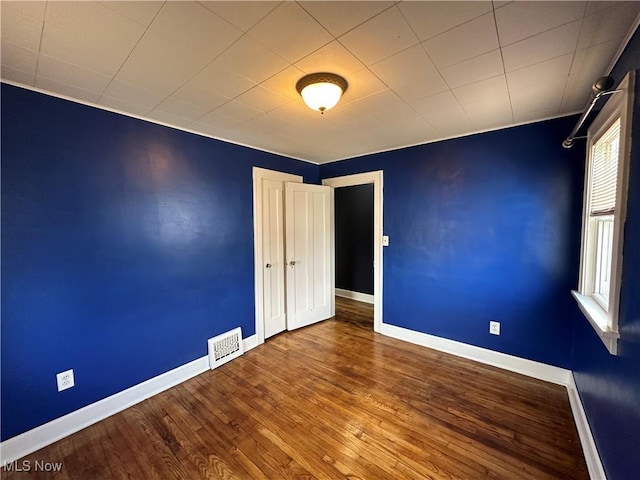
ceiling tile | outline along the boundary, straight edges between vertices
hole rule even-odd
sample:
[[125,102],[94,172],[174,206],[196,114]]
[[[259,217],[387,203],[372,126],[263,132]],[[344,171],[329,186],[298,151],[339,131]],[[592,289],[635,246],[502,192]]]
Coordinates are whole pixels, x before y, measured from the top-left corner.
[[430,1],[426,2],[414,1],[409,1],[398,4],[400,9],[407,20],[420,40],[426,40],[475,18],[492,11],[492,4],[488,1]]
[[339,105],[351,102],[386,89],[385,85],[372,73],[367,68],[351,75],[346,78],[348,82],[349,87],[341,99]]
[[239,124],[256,117],[260,116],[263,112],[245,105],[236,101],[230,101],[214,110],[198,120],[201,123],[207,123],[211,125],[220,125],[228,128]]
[[142,117],[149,111],[149,106],[139,105],[130,100],[125,100],[104,94],[98,99],[97,104],[126,114],[130,114]]
[[[317,117],[321,116],[317,112],[310,109],[303,103],[301,98],[299,97],[297,101],[293,101],[275,109],[267,114],[271,117],[282,121],[286,124],[293,123],[299,124],[300,123],[305,123],[309,117]],[[331,118],[335,110],[331,110],[325,114],[320,117],[322,118]]]
[[517,1],[498,9],[495,13],[501,46],[509,45],[523,39],[565,24],[583,17],[587,2],[579,1]]
[[132,19],[144,25],[148,25],[153,19],[163,5],[164,2],[160,1],[112,1],[100,2],[100,4]]
[[454,88],[472,83],[504,73],[501,51],[497,49],[492,51],[444,68],[440,70],[443,77],[450,88]]
[[477,18],[433,38],[422,43],[428,54],[438,68],[443,68],[499,48],[493,14],[491,13]]
[[502,99],[503,97],[508,95],[506,79],[505,75],[501,75],[461,87],[453,89],[453,92],[458,101],[463,105],[472,102],[476,102],[481,99],[485,99],[489,101],[494,98]]
[[180,1],[176,2],[166,2],[152,23],[146,35],[158,34],[190,55],[204,58],[211,60],[227,48],[242,35],[242,31],[238,29],[206,8],[196,2]]
[[333,38],[321,25],[295,2],[283,2],[263,19],[248,31],[248,35],[289,62],[293,63],[326,44],[330,42]]
[[402,50],[417,44],[418,40],[397,7],[392,7],[339,38],[340,42],[364,63],[370,65],[388,57]]
[[596,14],[590,15],[584,18],[578,44],[579,49],[610,41],[616,41],[619,45],[640,13],[640,1],[622,3],[600,11]]
[[114,80],[109,85],[103,94],[103,96],[115,97],[121,101],[129,102],[137,106],[137,112],[143,107],[146,109],[145,113],[151,110],[168,96],[147,89],[118,80]]
[[412,104],[419,114],[424,118],[442,135],[449,135],[470,129],[472,125],[459,103],[451,91],[447,91],[421,99]]
[[361,62],[337,41],[334,41],[295,63],[295,66],[306,73],[323,72],[332,72],[343,76],[347,76],[360,70],[366,67]]
[[175,127],[183,129],[187,129],[192,122],[191,120],[188,120],[178,115],[166,111],[155,109],[146,114],[145,118],[160,122]]
[[234,143],[231,138],[231,133],[228,129],[218,126],[213,125],[208,123],[198,122],[193,122],[190,126],[191,128],[196,130],[200,133],[207,136],[226,141]]
[[561,104],[561,111],[568,113],[572,113],[582,111],[585,107],[592,91],[592,85],[595,80],[581,75],[569,75]]
[[279,1],[248,1],[205,1],[200,3],[204,6],[244,32],[248,31],[249,29],[263,18],[279,4]]
[[383,1],[306,1],[301,3],[301,6],[309,13],[333,35],[337,37],[358,26],[393,5],[393,2]]
[[199,49],[186,50],[179,45],[156,33],[148,32],[138,44],[118,73],[117,79],[133,85],[144,85],[146,89],[157,92],[165,96],[169,95],[193,77],[206,66],[210,58],[206,51]]
[[354,120],[358,118],[365,112],[375,119],[376,124],[382,124],[396,128],[401,128],[402,125],[412,121],[419,121],[419,115],[404,101],[393,92],[389,90],[385,90],[346,105],[341,113],[352,113]]
[[258,84],[287,67],[288,63],[282,58],[272,52],[254,40],[246,36],[244,36],[228,49],[213,62],[213,64],[243,76]]
[[581,21],[576,21],[526,39],[502,48],[505,68],[507,72],[513,71],[518,69],[573,52],[575,49],[580,31]]
[[41,52],[64,61],[95,71],[110,75],[115,74],[143,34],[145,27],[129,18],[101,5],[88,2],[49,2],[47,10],[47,15],[43,33]]
[[95,93],[99,96],[110,82],[111,77],[95,72],[91,71],[75,65],[61,61],[43,54],[41,54],[38,61],[37,74],[38,77],[45,77],[51,80],[65,84],[72,85],[81,85],[84,90]]
[[36,77],[34,86],[38,88],[52,92],[61,95],[77,99],[85,102],[96,103],[100,95],[99,93],[85,90],[72,85],[65,84],[54,80],[43,77]]
[[513,114],[520,117],[526,114],[537,112],[546,112],[553,111],[553,115],[557,114],[560,107],[568,77],[546,81],[542,81],[517,90],[510,91],[510,96]]
[[271,132],[281,128],[287,124],[284,121],[279,119],[268,113],[264,114],[249,120],[243,123],[242,126],[252,132],[259,134]]
[[2,65],[34,75],[35,75],[38,56],[37,52],[8,42],[3,41],[1,45],[1,53],[0,58]]
[[38,51],[40,47],[42,27],[44,20],[45,2],[6,2],[2,2],[0,19],[2,43],[7,42],[32,50]]
[[406,131],[415,128],[416,125],[421,125],[422,133],[424,134],[433,128],[424,118],[404,102],[397,102],[396,104],[376,109],[371,110],[371,115],[378,120],[378,125],[387,132],[385,136],[388,141],[390,138],[400,136],[402,131]]
[[480,98],[474,101],[462,105],[462,107],[475,128],[478,130],[492,129],[507,126],[513,123],[513,118],[510,101],[508,95],[501,96],[495,95],[490,98]]
[[611,41],[587,48],[576,51],[571,67],[570,74],[574,75],[579,74],[583,75],[590,79],[592,83],[605,74],[611,59],[616,52],[619,46],[618,42]]
[[34,85],[35,78],[35,74],[32,72],[28,72],[24,71],[4,65],[1,65],[1,75],[3,80],[15,82],[25,85],[32,86]]
[[206,114],[211,109],[201,106],[203,105],[194,105],[183,101],[172,96],[166,99],[157,106],[154,110],[165,112],[179,117],[184,120],[195,120]]
[[292,101],[268,89],[259,85],[242,94],[235,99],[238,102],[266,113]]
[[591,1],[587,2],[587,6],[585,15],[591,15],[600,11],[619,6],[619,5],[635,3],[635,1],[615,1],[606,0],[602,1]]
[[[108,108],[234,142],[319,162],[329,161],[506,126],[583,110],[593,82],[605,72],[640,8],[640,2],[565,2],[305,2],[60,2],[38,3],[2,1],[1,78]],[[322,115],[305,106],[294,85],[307,72],[333,70],[346,78],[350,85],[337,107]],[[503,47],[497,46],[499,28]]]
[[295,86],[297,82],[305,73],[294,66],[290,66],[261,83],[261,85],[278,94],[292,100],[299,100],[300,96],[296,90]]
[[[371,71],[387,85],[403,98],[408,101],[428,96],[446,90],[447,86],[439,73],[420,45],[418,44],[371,66]],[[411,71],[411,75],[406,74]]]
[[515,90],[520,89],[560,78],[566,78],[569,74],[573,60],[574,54],[567,54],[559,57],[511,72],[507,73],[507,80],[510,90]]
[[202,70],[175,92],[172,94],[175,98],[188,103],[201,106],[206,109],[209,110],[219,106],[240,94],[254,87],[256,83],[222,66],[214,61]]

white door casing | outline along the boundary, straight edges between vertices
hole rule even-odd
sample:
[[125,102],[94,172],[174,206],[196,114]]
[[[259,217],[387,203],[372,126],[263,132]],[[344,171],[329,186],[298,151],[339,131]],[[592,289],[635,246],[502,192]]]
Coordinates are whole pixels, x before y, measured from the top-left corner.
[[332,188],[325,186],[295,183],[285,183],[285,235],[286,279],[287,329],[291,330],[303,327],[331,317],[333,313],[334,303],[333,260],[333,193]]
[[383,293],[383,248],[382,244],[383,226],[383,170],[350,175],[325,179],[322,180],[323,185],[327,185],[335,188],[373,183],[374,187],[374,263],[373,267],[374,271],[374,331],[380,333],[382,328],[383,320],[382,311]]
[[[273,182],[281,184],[281,192],[284,192],[284,182],[302,182],[303,178],[299,176],[265,169],[253,166],[253,207],[254,229],[254,270],[255,304],[256,335],[258,344],[264,343],[266,330],[271,334],[279,328],[278,326],[270,326],[265,329],[265,319],[269,318],[273,320],[272,312],[276,311],[269,302],[270,296],[265,299],[265,276],[268,281],[275,281],[273,272],[269,271],[265,273],[267,263],[264,248],[264,227],[265,219],[263,203],[265,195],[265,182],[272,186],[268,188],[273,189]],[[282,283],[279,288],[281,293],[282,307],[284,307],[284,260],[282,266]],[[283,318],[276,316],[275,324],[279,325]],[[280,245],[280,251],[284,253],[284,245]],[[284,218],[282,216],[279,223],[283,226]],[[275,289],[268,287],[272,295]],[[284,196],[280,205],[284,207]],[[286,324],[286,313],[284,312],[284,323]],[[282,234],[280,239],[284,240]]]

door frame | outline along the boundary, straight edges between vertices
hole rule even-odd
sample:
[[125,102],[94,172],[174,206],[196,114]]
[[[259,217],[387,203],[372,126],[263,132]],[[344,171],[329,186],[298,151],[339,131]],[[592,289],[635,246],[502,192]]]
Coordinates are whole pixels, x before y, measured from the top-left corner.
[[255,328],[257,339],[257,345],[263,344],[265,340],[263,311],[264,307],[263,256],[262,213],[262,179],[277,181],[303,183],[303,177],[299,175],[295,175],[278,171],[270,170],[254,166],[252,170],[253,184],[253,213],[254,235],[254,278],[255,300]]
[[[383,321],[382,311],[383,289],[383,247],[382,243],[383,229],[383,170],[323,179],[322,184],[336,188],[368,184],[374,184],[374,227],[373,231],[374,241],[374,263],[373,267],[374,273],[374,332],[381,333]],[[334,290],[335,288],[335,274],[334,276]]]

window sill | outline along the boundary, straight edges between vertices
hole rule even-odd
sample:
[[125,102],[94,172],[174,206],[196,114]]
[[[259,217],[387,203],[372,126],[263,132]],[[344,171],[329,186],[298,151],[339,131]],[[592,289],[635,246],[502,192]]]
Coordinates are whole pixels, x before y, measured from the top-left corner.
[[610,354],[617,355],[617,345],[619,337],[619,333],[612,330],[606,326],[608,321],[606,313],[594,299],[588,296],[583,295],[576,291],[572,291],[572,294],[576,300],[580,309],[607,348]]

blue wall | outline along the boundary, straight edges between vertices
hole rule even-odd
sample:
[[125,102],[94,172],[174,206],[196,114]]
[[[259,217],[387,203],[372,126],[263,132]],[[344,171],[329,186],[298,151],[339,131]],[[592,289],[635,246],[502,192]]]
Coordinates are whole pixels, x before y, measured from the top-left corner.
[[[569,293],[576,283],[580,230],[583,165],[583,151],[562,149],[561,142],[572,129],[576,118],[556,120],[388,152],[320,166],[321,179],[373,170],[384,170],[384,233],[390,236],[390,246],[384,248],[384,274],[383,319],[386,323],[566,368],[570,366],[574,303]],[[489,335],[489,320],[501,321],[501,336]]]
[[[2,440],[11,437],[207,354],[205,339],[240,325],[245,337],[255,334],[254,313],[252,184],[252,165],[304,175],[307,182],[317,182],[317,166],[198,136],[2,84],[2,306],[1,356],[2,374]],[[76,388],[57,393],[55,374],[72,367],[75,373]]]
[[[575,314],[577,318],[574,345],[573,367],[575,380],[602,460],[609,480],[623,480],[638,478],[640,471],[640,157],[640,72],[636,72],[635,105],[633,115],[632,148],[623,258],[623,271],[619,320],[620,339],[618,356],[610,356],[590,325],[576,307]],[[617,85],[628,71],[640,68],[640,32],[636,32],[612,73]]]

